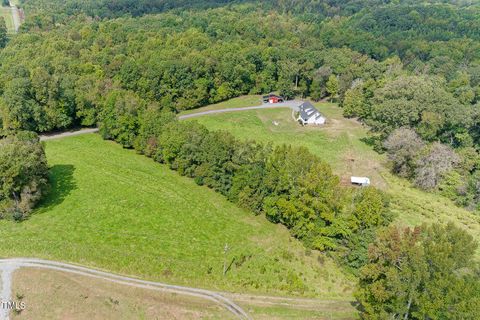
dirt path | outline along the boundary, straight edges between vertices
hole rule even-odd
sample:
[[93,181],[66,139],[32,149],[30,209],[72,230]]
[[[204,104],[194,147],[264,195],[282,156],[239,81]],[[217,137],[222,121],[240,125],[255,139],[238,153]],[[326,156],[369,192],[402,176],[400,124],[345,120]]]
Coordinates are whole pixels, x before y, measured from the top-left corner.
[[[298,108],[302,102],[300,101],[287,101],[289,102],[274,104],[266,104],[258,106],[247,107],[237,108],[233,108],[214,110],[204,111],[196,113],[184,115],[181,115],[177,118],[180,120],[198,117],[206,115],[222,113],[264,109],[290,108],[294,111],[299,109]],[[90,128],[88,129],[82,129],[74,131],[70,131],[58,133],[40,135],[40,140],[45,141],[67,137],[99,132],[99,128]]]
[[202,111],[200,112],[184,115],[180,115],[177,119],[181,120],[198,117],[206,115],[233,112],[245,111],[263,109],[290,108],[294,110],[298,110],[298,107],[303,103],[300,101],[286,101],[288,102],[273,104],[264,104],[259,106],[255,106],[236,108],[230,108],[215,110]]
[[[8,302],[12,299],[11,295],[12,293],[12,277],[13,273],[17,266],[11,265],[0,265],[1,277],[1,282],[0,301],[4,302]],[[2,305],[0,308],[0,320],[9,320],[9,312],[10,310]]]
[[323,312],[331,312],[349,310],[353,310],[353,301],[343,300],[327,300],[308,298],[282,297],[272,296],[266,296],[245,294],[227,293],[223,293],[223,295],[237,302],[241,305],[247,308],[249,306],[272,307],[284,307],[299,310],[305,310]]
[[[247,313],[239,306],[229,299],[218,293],[212,291],[201,289],[172,285],[157,282],[141,280],[105,272],[88,268],[59,262],[32,258],[13,258],[9,259],[0,259],[0,269],[3,270],[2,281],[6,270],[10,270],[13,272],[14,269],[24,267],[33,267],[54,270],[82,275],[140,288],[162,291],[186,295],[206,299],[214,302],[222,306],[231,312],[239,319],[251,319]],[[11,293],[11,275],[5,274],[5,279],[10,280],[5,282],[8,286],[2,285],[2,292],[7,289]],[[7,320],[8,318],[8,310],[7,312]]]
[[19,10],[16,5],[14,5],[10,0],[10,7],[12,15],[13,23],[15,32],[18,32],[19,29],[21,24],[20,14]]
[[89,129],[82,129],[74,131],[70,131],[66,132],[51,134],[40,135],[40,141],[45,141],[62,138],[64,137],[75,136],[84,134],[95,133],[99,131],[99,129],[97,128],[91,128]]

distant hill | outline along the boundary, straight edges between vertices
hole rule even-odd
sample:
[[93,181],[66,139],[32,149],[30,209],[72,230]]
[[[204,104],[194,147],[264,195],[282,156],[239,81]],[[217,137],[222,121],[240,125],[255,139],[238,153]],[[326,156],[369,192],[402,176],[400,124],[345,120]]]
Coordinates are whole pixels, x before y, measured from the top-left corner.
[[278,0],[255,1],[253,0],[205,0],[201,1],[177,0],[22,0],[22,6],[30,12],[35,12],[44,11],[56,16],[75,15],[73,14],[83,13],[90,16],[96,16],[104,18],[118,17],[123,15],[140,16],[145,14],[158,13],[174,9],[202,9],[242,3],[253,3],[266,8],[272,8],[287,12],[314,14],[322,17],[338,15],[350,15],[360,11],[366,8],[376,8],[387,5],[449,4],[457,6],[469,6],[480,3],[478,0],[426,0],[422,1],[414,0],[305,0],[294,1]]

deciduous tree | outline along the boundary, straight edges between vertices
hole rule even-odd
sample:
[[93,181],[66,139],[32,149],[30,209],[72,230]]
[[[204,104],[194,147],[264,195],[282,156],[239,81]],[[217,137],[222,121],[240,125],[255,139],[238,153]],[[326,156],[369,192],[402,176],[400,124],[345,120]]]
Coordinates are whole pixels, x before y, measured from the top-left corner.
[[360,303],[359,309],[362,319],[410,319],[414,320],[427,319],[477,319],[480,315],[480,293],[479,276],[477,272],[478,264],[474,258],[477,246],[472,237],[462,230],[450,223],[446,226],[436,225],[418,227],[414,229],[403,229],[393,226],[380,233],[375,241],[369,248],[369,263],[361,269],[360,278],[356,293],[356,297]]
[[46,192],[48,185],[48,168],[45,153],[37,135],[29,132],[20,132],[15,135],[12,135],[0,140],[0,217],[21,220],[27,217],[36,204]]

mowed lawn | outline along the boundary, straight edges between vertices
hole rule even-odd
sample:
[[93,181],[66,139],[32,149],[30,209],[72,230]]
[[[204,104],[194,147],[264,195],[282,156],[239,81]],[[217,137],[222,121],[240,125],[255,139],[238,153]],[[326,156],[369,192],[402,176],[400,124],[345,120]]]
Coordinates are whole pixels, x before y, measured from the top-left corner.
[[[342,109],[332,103],[316,103],[317,108],[327,117],[327,125],[320,127],[303,127],[293,120],[291,110],[282,108],[265,110],[246,111],[211,115],[191,119],[187,121],[198,121],[213,130],[225,130],[242,139],[253,139],[258,141],[289,144],[299,146],[304,146],[331,165],[336,174],[340,175],[343,183],[348,184],[350,176],[369,176],[373,185],[386,191],[390,196],[392,209],[396,214],[398,224],[413,226],[425,223],[453,221],[466,230],[480,242],[480,216],[454,205],[450,200],[438,195],[424,192],[413,187],[408,181],[395,177],[389,173],[385,156],[377,153],[360,139],[367,137],[367,128],[356,121],[351,119],[345,119],[342,115]],[[480,248],[477,253],[480,259]]]
[[209,115],[191,119],[187,121],[198,121],[213,130],[225,130],[242,139],[246,140],[250,139],[265,142],[273,142],[277,144],[287,144],[307,147],[311,151],[330,164],[336,173],[346,180],[352,175],[375,175],[371,178],[377,184],[384,185],[383,177],[377,173],[382,165],[383,158],[373,151],[359,139],[366,136],[366,129],[356,121],[342,118],[341,109],[330,103],[320,103],[319,108],[328,119],[327,123],[324,127],[309,126],[301,127],[293,118],[292,110],[288,108],[268,109]]
[[[97,134],[79,136],[47,141],[46,148],[53,185],[50,195],[29,220],[19,223],[0,221],[1,257],[38,257],[77,263],[129,275],[176,284],[220,290],[288,295],[300,295],[345,300],[351,299],[352,282],[327,258],[316,252],[306,251],[303,245],[291,237],[286,229],[238,208],[210,189],[198,186],[191,179],[180,176],[166,167],[110,141],[103,141]],[[223,261],[227,261],[228,273],[223,275]],[[223,250],[227,243],[229,248],[225,256]]]
[[6,7],[0,6],[0,17],[3,17],[5,21],[7,29],[9,33],[14,33],[14,26],[11,8],[10,7]]
[[190,114],[199,112],[199,110],[204,111],[235,108],[249,107],[254,106],[258,106],[262,104],[262,95],[245,95],[247,96],[242,96],[228,100],[218,103],[210,105],[197,109],[186,110],[180,113],[183,115]]

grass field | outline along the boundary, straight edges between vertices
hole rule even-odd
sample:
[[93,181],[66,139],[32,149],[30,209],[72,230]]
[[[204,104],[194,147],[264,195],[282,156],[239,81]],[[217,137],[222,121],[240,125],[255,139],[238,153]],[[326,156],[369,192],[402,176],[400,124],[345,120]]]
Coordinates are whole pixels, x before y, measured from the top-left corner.
[[321,128],[317,127],[300,126],[297,122],[293,121],[291,109],[286,108],[235,112],[204,116],[190,120],[199,122],[214,130],[225,130],[242,139],[252,139],[265,142],[272,141],[279,144],[303,145],[307,147],[314,153],[327,162],[331,164],[336,173],[341,175],[344,179],[353,175],[373,175],[372,179],[376,185],[384,186],[384,178],[378,173],[382,165],[383,158],[371,150],[367,145],[359,140],[366,135],[366,131],[359,123],[353,120],[343,119],[340,109],[333,104],[323,103],[320,108],[329,120],[326,126]]
[[35,319],[39,320],[56,319],[89,319],[93,320],[140,319],[236,319],[229,311],[207,300],[181,295],[131,287],[98,279],[56,271],[27,268],[23,268],[15,271],[13,279],[13,298],[18,301],[19,296],[26,305],[26,309],[19,313],[12,313],[11,319]]
[[[225,308],[207,300],[174,293],[169,293],[141,288],[136,288],[104,280],[64,272],[33,268],[21,268],[14,271],[12,296],[14,300],[24,302],[27,308],[19,313],[13,313],[11,319],[35,319],[39,320],[56,319],[180,319],[216,319],[223,320],[237,318]],[[238,294],[229,294],[228,297],[233,300],[251,315],[255,320],[270,319],[308,319],[349,320],[356,319],[349,302],[336,300],[326,300],[270,297],[262,296],[253,296]]]
[[[318,103],[317,107],[327,118],[327,125],[320,127],[301,127],[292,119],[291,110],[285,109],[246,111],[203,116],[187,121],[197,121],[214,130],[225,130],[242,139],[254,139],[260,141],[271,141],[278,144],[282,143],[306,146],[315,154],[330,164],[336,173],[341,176],[346,184],[351,175],[364,176],[370,177],[374,185],[386,191],[390,196],[393,210],[397,215],[397,223],[413,226],[426,222],[442,222],[453,221],[464,228],[480,242],[480,216],[474,214],[456,206],[450,201],[438,195],[424,192],[412,187],[409,182],[392,176],[388,171],[385,157],[375,152],[360,140],[367,135],[367,129],[355,120],[343,118],[341,109],[334,104],[326,103]],[[480,249],[477,254],[480,258]]]
[[[182,177],[167,168],[112,142],[104,141],[97,135],[86,135],[49,141],[46,146],[53,184],[51,194],[29,220],[16,224],[9,221],[0,221],[0,236],[3,244],[0,250],[1,257],[29,256],[73,262],[121,273],[170,283],[228,291],[311,296],[344,300],[351,299],[352,282],[327,258],[315,252],[306,252],[302,244],[291,237],[286,229],[238,208],[210,189],[198,186],[190,179]],[[230,270],[223,277],[224,249],[226,243],[230,248],[225,258]]]
[[262,96],[258,95],[251,95],[247,96],[243,96],[235,98],[215,104],[210,105],[203,107],[200,109],[195,109],[183,111],[181,114],[189,114],[198,112],[198,110],[206,111],[213,110],[244,107],[257,106],[262,104]]
[[14,26],[12,14],[11,9],[10,7],[0,7],[0,16],[4,18],[7,28],[8,32],[10,33],[14,33]]

